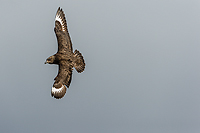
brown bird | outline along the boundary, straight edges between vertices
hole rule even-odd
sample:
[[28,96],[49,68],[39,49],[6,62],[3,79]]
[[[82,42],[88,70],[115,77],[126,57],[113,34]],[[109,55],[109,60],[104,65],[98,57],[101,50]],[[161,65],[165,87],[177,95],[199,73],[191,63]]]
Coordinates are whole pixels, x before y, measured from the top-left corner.
[[[72,71],[74,66],[76,70],[79,73],[83,72],[85,68],[85,63],[82,54],[77,50],[73,51],[75,52],[73,53],[72,43],[68,32],[67,25],[64,12],[63,11],[60,7],[59,7],[56,14],[55,20],[55,24],[54,31],[56,35],[58,44],[58,49],[57,53],[47,58],[45,64],[47,63],[50,64],[55,64],[59,65],[59,69],[58,74],[54,79],[55,81],[52,88],[51,93],[52,97],[58,99],[62,98],[65,94],[70,85],[72,77]],[[67,89],[66,87],[67,85]]]

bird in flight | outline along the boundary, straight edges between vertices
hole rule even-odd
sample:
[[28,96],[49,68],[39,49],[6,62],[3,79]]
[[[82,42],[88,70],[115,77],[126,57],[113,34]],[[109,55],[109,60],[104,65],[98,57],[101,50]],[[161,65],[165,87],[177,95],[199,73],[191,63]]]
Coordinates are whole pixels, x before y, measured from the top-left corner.
[[[47,58],[45,64],[47,63],[50,64],[55,64],[59,65],[59,70],[57,75],[54,79],[55,81],[52,88],[51,93],[52,97],[58,99],[62,98],[65,94],[70,85],[72,77],[73,66],[76,70],[79,73],[83,72],[85,68],[85,63],[82,54],[77,50],[76,49],[73,53],[72,43],[68,32],[67,25],[64,12],[63,11],[59,6],[55,18],[55,24],[54,31],[56,35],[58,44],[58,49],[57,53]],[[67,85],[67,89],[66,87]]]

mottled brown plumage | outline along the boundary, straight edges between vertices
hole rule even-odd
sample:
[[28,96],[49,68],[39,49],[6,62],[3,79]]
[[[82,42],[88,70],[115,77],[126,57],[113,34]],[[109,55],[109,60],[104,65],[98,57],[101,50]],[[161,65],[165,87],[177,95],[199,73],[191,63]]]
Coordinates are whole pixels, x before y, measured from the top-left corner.
[[59,7],[57,11],[55,21],[55,25],[54,30],[57,38],[58,46],[58,50],[56,54],[51,56],[48,58],[47,59],[45,63],[51,64],[55,64],[59,65],[59,69],[58,74],[54,79],[55,81],[52,88],[51,95],[57,99],[59,99],[63,97],[67,91],[66,86],[69,88],[71,82],[72,76],[72,71],[74,66],[78,73],[79,73],[83,72],[85,68],[85,63],[82,54],[77,50],[73,51],[71,40],[67,29],[67,25],[64,12],[63,12],[61,8]]

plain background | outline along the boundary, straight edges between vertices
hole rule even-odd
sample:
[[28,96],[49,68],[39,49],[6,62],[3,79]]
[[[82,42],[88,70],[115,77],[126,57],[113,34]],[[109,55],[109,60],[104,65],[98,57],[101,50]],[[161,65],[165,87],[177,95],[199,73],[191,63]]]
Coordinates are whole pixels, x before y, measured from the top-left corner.
[[[83,133],[200,133],[200,92],[199,88],[200,84],[200,0],[194,0],[78,0],[50,0],[46,1],[36,0],[29,1],[21,0],[16,1],[12,0],[1,0],[0,9],[0,60],[1,64],[0,75],[1,90],[0,91],[0,133],[52,133],[56,132]],[[76,48],[83,54],[86,64],[86,68],[84,72],[79,74],[74,70],[71,84],[67,94],[61,100],[57,100],[51,97],[50,93],[54,78],[57,74],[58,68],[56,65],[44,65],[46,58],[56,53],[57,49],[57,41],[53,30],[55,17],[56,12],[59,6],[63,8],[67,18],[68,28],[73,44],[74,51]]]

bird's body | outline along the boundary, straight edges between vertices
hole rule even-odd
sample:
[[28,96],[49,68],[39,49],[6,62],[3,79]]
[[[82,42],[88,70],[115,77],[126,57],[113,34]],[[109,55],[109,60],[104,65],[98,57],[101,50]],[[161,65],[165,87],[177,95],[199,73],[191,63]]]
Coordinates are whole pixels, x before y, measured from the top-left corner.
[[58,99],[62,98],[65,94],[67,89],[66,86],[69,88],[71,82],[72,76],[72,71],[74,66],[75,68],[79,73],[84,71],[85,65],[85,63],[82,54],[77,50],[73,51],[71,40],[67,29],[67,25],[64,12],[63,12],[61,8],[59,7],[56,14],[55,25],[54,31],[56,35],[58,44],[58,50],[56,54],[51,56],[48,58],[47,59],[45,63],[51,64],[55,64],[59,65],[59,69],[58,74],[55,78],[54,80],[55,80],[54,84],[52,88],[51,95],[57,99]]

